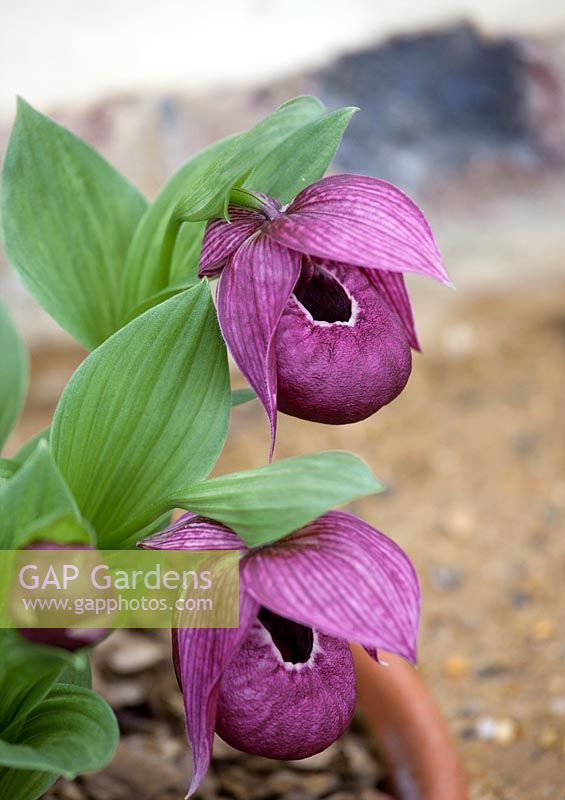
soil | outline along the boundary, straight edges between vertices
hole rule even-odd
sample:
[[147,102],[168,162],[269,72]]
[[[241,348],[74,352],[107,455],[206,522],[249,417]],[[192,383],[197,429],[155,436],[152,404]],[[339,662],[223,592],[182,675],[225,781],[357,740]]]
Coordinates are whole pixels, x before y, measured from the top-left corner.
[[[353,426],[325,427],[281,416],[277,457],[332,448],[351,449],[365,458],[389,488],[385,493],[354,504],[354,510],[400,543],[414,559],[423,585],[424,605],[420,639],[419,667],[448,721],[468,771],[472,800],[563,800],[565,796],[565,574],[565,465],[564,434],[565,286],[554,280],[544,286],[450,296],[449,313],[438,313],[433,324],[427,323],[424,339],[425,355],[415,357],[413,376],[401,398],[369,420]],[[188,783],[189,755],[183,732],[181,703],[169,658],[169,642],[164,634],[120,632],[112,636],[95,654],[95,682],[117,710],[124,736],[115,760],[104,772],[57,784],[48,800],[121,800],[171,800],[182,797]],[[314,798],[377,800],[381,775],[360,720],[336,747],[308,764],[283,764],[240,755],[221,743],[211,773],[199,794],[204,798],[304,800]],[[268,448],[268,426],[256,402],[234,410],[228,445],[217,467],[217,473],[263,464]],[[35,390],[11,446],[47,424],[51,412],[48,388],[47,376],[62,383],[82,354],[66,349],[58,355],[36,351],[32,363]]]

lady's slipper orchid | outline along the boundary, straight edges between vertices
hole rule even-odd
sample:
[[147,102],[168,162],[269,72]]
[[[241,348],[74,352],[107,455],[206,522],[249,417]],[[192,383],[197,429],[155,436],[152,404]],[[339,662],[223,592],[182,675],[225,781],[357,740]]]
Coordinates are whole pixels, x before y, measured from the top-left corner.
[[192,747],[193,775],[189,795],[195,791],[209,767],[215,730],[233,746],[248,752],[274,758],[303,758],[323,750],[346,729],[355,707],[355,676],[349,642],[357,641],[375,658],[380,647],[414,661],[420,604],[420,589],[414,568],[405,553],[387,537],[351,514],[334,510],[272,545],[250,550],[233,531],[219,523],[188,513],[169,529],[145,539],[140,546],[162,550],[240,550],[240,627],[236,629],[181,628],[173,632],[175,667],[184,698],[188,737]]
[[231,191],[230,219],[209,222],[201,251],[200,276],[222,273],[218,291],[218,315],[222,332],[236,362],[257,393],[269,417],[274,442],[277,410],[308,420],[336,424],[361,421],[394,399],[403,390],[411,371],[411,347],[419,349],[411,308],[402,273],[412,272],[450,283],[427,220],[411,199],[390,183],[362,175],[342,174],[324,178],[302,190],[286,209],[269,197],[238,189]]

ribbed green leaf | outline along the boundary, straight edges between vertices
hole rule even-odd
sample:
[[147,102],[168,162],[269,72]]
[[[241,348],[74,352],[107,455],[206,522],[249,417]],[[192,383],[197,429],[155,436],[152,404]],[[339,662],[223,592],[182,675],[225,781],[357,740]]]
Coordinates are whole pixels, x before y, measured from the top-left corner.
[[49,440],[50,429],[46,428],[33,436],[20,448],[12,460],[19,466],[23,465],[29,458],[35,450],[40,441],[48,442]]
[[116,330],[121,320],[120,290],[122,274],[128,247],[138,222],[146,207],[143,197],[99,155],[80,139],[20,100],[3,170],[2,195],[2,214],[6,252],[10,261],[36,299],[67,331],[88,348],[94,348]]
[[5,305],[0,300],[0,452],[22,409],[27,387],[28,375],[28,357],[24,346],[11,320]]
[[79,520],[78,508],[69,489],[53,460],[46,443],[40,442],[32,456],[0,490],[0,549],[15,549],[26,544],[26,533],[33,523],[55,513],[67,514]]
[[168,298],[157,296],[172,284],[186,282],[187,277],[196,276],[201,243],[206,223],[185,223],[172,243],[174,250],[170,259],[161,267],[161,253],[169,222],[177,204],[186,186],[197,180],[209,169],[211,164],[222,157],[231,148],[236,137],[232,136],[213,144],[199,153],[182,166],[164,187],[156,199],[146,210],[138,225],[127,254],[122,290],[123,322]]
[[33,643],[26,640],[14,630],[0,630],[0,650],[2,655],[0,659],[0,740],[7,730],[15,731],[17,723],[25,718],[31,711],[45,696],[64,673],[69,676],[76,673],[77,677],[72,682],[76,682],[80,674],[84,672],[86,657],[82,654],[71,654],[62,649]]
[[58,404],[51,429],[51,445],[55,460],[69,484],[83,516],[95,526],[99,547],[116,547],[171,507],[170,498],[178,489],[206,476],[220,453],[227,433],[230,404],[229,375],[226,350],[218,326],[208,284],[204,280],[192,289],[169,300],[144,314],[119,331],[87,358],[73,375]]
[[332,162],[344,132],[356,108],[347,107],[328,114],[307,124],[295,131],[270,152],[253,170],[243,185],[249,189],[261,192],[276,198],[283,204],[290,202],[300,190],[322,177]]
[[195,273],[192,277],[189,277],[185,283],[171,285],[155,294],[149,297],[133,309],[124,320],[124,325],[128,323],[148,310],[185,291],[195,285],[198,281],[198,277]]
[[4,768],[0,768],[0,792],[11,800],[39,800],[57,780],[59,776],[57,774],[37,771]]
[[89,689],[92,687],[92,672],[88,652],[81,650],[71,654],[71,661],[67,663],[58,678],[57,683],[64,684],[70,684]]
[[118,742],[118,727],[113,712],[105,701],[91,690],[68,684],[60,684],[53,687],[46,698],[32,710],[18,733],[17,742],[6,741],[0,737],[0,765],[13,768],[0,776],[0,797],[13,798],[18,785],[17,772],[12,775],[12,770],[39,770],[63,775],[69,779],[84,771],[101,769],[111,758]]
[[339,451],[329,451],[313,455],[289,458],[260,468],[221,476],[195,485],[175,495],[175,505],[219,521],[236,531],[249,546],[257,546],[280,538],[304,525],[329,510],[359,497],[381,491],[385,488],[378,482],[365,462],[351,453]]

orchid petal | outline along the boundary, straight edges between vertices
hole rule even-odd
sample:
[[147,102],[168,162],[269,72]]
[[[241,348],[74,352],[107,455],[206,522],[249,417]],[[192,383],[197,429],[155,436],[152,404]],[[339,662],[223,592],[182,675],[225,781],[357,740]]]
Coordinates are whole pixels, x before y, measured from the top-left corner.
[[405,329],[411,347],[417,351],[421,351],[416,331],[412,308],[406,287],[404,277],[401,273],[374,269],[368,269],[363,271],[389,305],[397,314]]
[[244,542],[229,528],[217,522],[190,512],[185,514],[169,527],[140,541],[137,546],[143,549],[172,550],[193,550],[197,551],[218,550],[235,550],[246,549]]
[[256,231],[265,220],[265,217],[256,211],[238,206],[229,205],[230,221],[220,220],[213,220],[207,225],[201,251],[199,267],[199,276],[211,277],[220,273],[225,264],[227,259],[243,242]]
[[214,629],[195,628],[179,629],[175,632],[176,663],[184,701],[187,735],[192,748],[193,774],[187,797],[191,796],[197,789],[208,769],[211,758],[221,680],[225,669],[245,639],[259,611],[259,606],[246,592],[240,591],[240,628]]
[[278,324],[300,275],[301,261],[299,254],[284,247],[261,234],[249,239],[231,256],[219,282],[217,297],[218,317],[223,336],[237,364],[259,397],[268,415],[271,427],[271,455],[274,446],[276,432],[277,386],[275,349],[272,345]]
[[383,180],[361,175],[342,174],[324,178],[301,191],[284,214],[269,222],[265,230],[268,236],[281,244],[309,255],[371,269],[389,270],[393,272],[412,272],[432,277],[446,284],[450,282],[431,230],[422,212],[414,202],[398,188]]
[[241,579],[246,589],[259,604],[284,617],[342,639],[357,642],[371,649],[383,649],[400,655],[412,661],[416,660],[416,643],[420,606],[420,590],[415,570],[407,555],[390,539],[357,517],[344,512],[331,511],[275,545],[248,553],[241,562]]

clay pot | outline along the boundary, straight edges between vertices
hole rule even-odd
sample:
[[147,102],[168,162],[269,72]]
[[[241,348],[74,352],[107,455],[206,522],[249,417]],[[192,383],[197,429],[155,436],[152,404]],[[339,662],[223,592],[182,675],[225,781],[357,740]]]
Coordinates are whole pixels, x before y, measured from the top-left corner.
[[459,759],[445,723],[416,670],[397,656],[381,653],[382,660],[388,663],[388,667],[376,663],[358,645],[352,645],[357,678],[358,703],[375,738],[383,763],[390,778],[390,786],[387,790],[395,800],[468,800],[466,781]]

